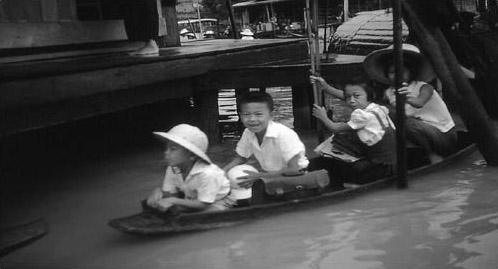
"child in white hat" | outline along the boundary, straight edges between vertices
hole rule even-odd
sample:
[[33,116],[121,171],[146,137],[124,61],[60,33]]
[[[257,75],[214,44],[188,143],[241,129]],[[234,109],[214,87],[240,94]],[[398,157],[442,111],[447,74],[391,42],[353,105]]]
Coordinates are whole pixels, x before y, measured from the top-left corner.
[[[432,163],[440,161],[443,157],[452,153],[455,149],[457,138],[454,121],[444,101],[429,82],[434,79],[436,75],[429,62],[416,46],[409,44],[402,44],[403,62],[402,80],[407,86],[397,89],[398,93],[406,96],[406,104],[405,108],[406,120],[406,134],[408,139],[415,144],[421,147],[426,153]],[[394,107],[396,104],[395,100],[394,75],[395,74],[393,56],[394,46],[375,51],[368,55],[364,61],[364,68],[371,78],[389,86],[385,91],[385,95],[389,102]]]
[[243,40],[252,40],[254,39],[253,35],[254,36],[253,32],[249,29],[248,30],[247,28],[240,32],[240,33],[242,37],[240,38]]
[[162,187],[155,189],[146,201],[146,206],[162,212],[172,211],[173,212],[209,211],[226,210],[234,204],[228,196],[230,192],[230,183],[223,170],[211,162],[210,158],[206,154],[208,146],[208,139],[205,133],[198,128],[187,124],[181,124],[174,127],[166,133],[164,132],[155,132],[153,133],[166,142],[166,148],[164,157],[168,165]]

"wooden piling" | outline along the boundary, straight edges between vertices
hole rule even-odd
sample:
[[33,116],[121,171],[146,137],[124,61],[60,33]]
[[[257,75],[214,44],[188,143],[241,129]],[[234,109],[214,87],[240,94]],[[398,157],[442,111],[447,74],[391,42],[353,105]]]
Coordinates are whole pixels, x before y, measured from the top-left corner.
[[310,130],[312,127],[311,107],[312,103],[312,98],[310,95],[312,89],[310,85],[302,85],[298,86],[294,86],[291,88],[292,92],[292,101],[294,121],[293,125],[295,130]]
[[194,90],[193,98],[194,102],[194,120],[196,124],[199,128],[205,132],[209,139],[210,144],[216,144],[221,143],[222,140],[219,123],[218,90],[199,90],[198,88]]

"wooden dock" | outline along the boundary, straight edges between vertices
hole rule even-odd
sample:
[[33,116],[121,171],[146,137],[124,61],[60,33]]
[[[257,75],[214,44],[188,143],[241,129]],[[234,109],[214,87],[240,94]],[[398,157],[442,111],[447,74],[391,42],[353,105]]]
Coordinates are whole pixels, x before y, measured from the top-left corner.
[[285,60],[304,60],[307,56],[307,44],[303,39],[257,40],[250,41],[240,40],[218,39],[187,43],[180,47],[162,48],[159,57],[131,57],[126,49],[112,50],[96,50],[92,53],[79,51],[60,53],[52,53],[44,57],[37,55],[28,56],[2,57],[0,77],[2,85],[0,89],[0,136],[6,136],[29,130],[41,128],[92,116],[126,109],[168,99],[191,96],[197,91],[204,90],[198,87],[196,78],[214,70],[235,68],[266,63],[278,63]]
[[[272,39],[244,40],[216,39],[185,43],[180,47],[162,48],[159,56],[151,57],[142,57],[130,56],[129,52],[137,48],[130,45],[116,48],[55,52],[45,54],[23,55],[4,57],[0,60],[1,66],[0,78],[2,85],[0,89],[0,138],[31,130],[43,128],[67,122],[177,98],[192,97],[198,101],[200,114],[197,120],[210,136],[217,137],[217,106],[213,106],[219,89],[234,88],[285,86],[295,86],[297,95],[304,88],[309,87],[309,71],[307,42],[302,39]],[[333,61],[323,64],[323,74],[336,82],[341,82],[341,73],[348,72],[348,77],[353,73],[361,72],[362,57],[340,56]]]

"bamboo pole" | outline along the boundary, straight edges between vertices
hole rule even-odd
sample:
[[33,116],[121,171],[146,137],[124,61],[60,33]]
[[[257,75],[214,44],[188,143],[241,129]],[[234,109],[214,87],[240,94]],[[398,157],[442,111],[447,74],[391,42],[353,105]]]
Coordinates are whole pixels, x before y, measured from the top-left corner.
[[494,166],[498,165],[498,134],[490,118],[462,70],[448,43],[438,27],[428,27],[420,20],[412,6],[412,2],[405,1],[403,7],[411,26],[418,37],[420,41],[420,45],[429,56],[439,77],[443,83],[445,96],[452,99],[457,106],[468,130],[474,139],[479,150],[488,164]]
[[[407,188],[407,183],[406,176],[407,172],[406,165],[406,146],[405,123],[405,112],[406,96],[399,94],[397,90],[395,91],[396,101],[396,126],[397,148],[397,184],[398,188]],[[395,74],[395,88],[397,89],[401,88],[406,81],[402,81],[403,67],[402,38],[402,29],[401,0],[393,0],[393,30],[394,52]]]
[[[314,27],[311,21],[310,6],[310,0],[306,0],[305,16],[306,18],[308,38],[308,43],[310,52],[311,70],[311,74],[316,75],[321,75],[318,73],[320,68],[318,63],[317,65],[317,60],[320,61],[316,54],[319,54],[319,48],[316,47],[317,41],[317,34],[314,34],[312,29]],[[313,91],[314,103],[318,105],[322,105],[321,94],[317,84],[313,82]],[[324,141],[324,132],[323,125],[319,119],[317,119],[317,126],[318,138],[319,142]]]
[[[319,25],[318,4],[318,0],[313,0],[312,21],[313,25],[314,39],[314,44],[315,48],[314,52],[315,60],[315,73],[320,76],[321,70],[321,64],[320,66],[321,59],[320,52],[319,31]],[[321,92],[318,92],[318,94],[317,98],[319,103],[317,104],[322,104],[323,102],[321,96]]]

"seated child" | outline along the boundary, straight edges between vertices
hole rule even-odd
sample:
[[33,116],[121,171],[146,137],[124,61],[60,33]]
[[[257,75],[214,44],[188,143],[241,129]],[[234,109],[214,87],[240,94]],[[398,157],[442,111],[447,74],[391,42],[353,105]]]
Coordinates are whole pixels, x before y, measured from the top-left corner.
[[187,124],[176,125],[166,133],[162,132],[154,132],[160,138],[166,142],[166,149],[164,153],[164,157],[168,165],[163,183],[162,188],[156,188],[147,199],[144,207],[147,209],[153,208],[161,212],[171,211],[172,212],[212,211],[225,210],[231,207],[234,202],[227,196],[230,192],[230,183],[223,170],[211,162],[210,158],[206,154],[208,146],[208,139],[205,133],[198,128]]
[[[363,143],[366,155],[365,157],[355,162],[347,162],[327,157],[319,157],[310,160],[310,164],[308,168],[311,171],[321,169],[327,170],[329,174],[332,188],[337,189],[343,189],[343,183],[364,184],[379,178],[392,175],[396,161],[396,143],[395,138],[394,125],[388,115],[388,109],[385,107],[372,102],[374,91],[363,78],[356,78],[351,82],[346,84],[344,94],[346,103],[353,109],[349,122],[334,122],[328,118],[325,108],[314,104],[313,111],[313,115],[321,121],[327,129],[335,134],[346,132],[355,132],[358,138],[358,143]],[[318,81],[321,85],[325,81],[320,77],[312,77],[311,82]],[[341,97],[338,93],[335,97]]]
[[[454,152],[457,140],[457,136],[453,119],[444,101],[431,84],[426,82],[435,78],[435,74],[429,62],[423,55],[417,47],[410,44],[403,44],[403,62],[402,81],[407,83],[407,86],[398,89],[398,93],[406,96],[405,115],[406,113],[406,135],[409,140],[423,149],[432,163],[438,162],[444,157]],[[395,72],[393,60],[393,46],[373,52],[366,57],[364,61],[365,70],[374,80],[391,86],[385,90],[385,96],[388,102],[395,108],[396,103],[395,98],[394,77]]]
[[223,169],[227,172],[235,166],[243,164],[252,156],[257,160],[263,171],[259,173],[248,171],[245,179],[247,179],[246,183],[238,183],[246,187],[250,187],[253,181],[262,177],[285,173],[295,173],[307,167],[308,161],[305,155],[305,147],[297,134],[291,129],[282,124],[272,121],[273,115],[274,105],[272,97],[267,93],[255,92],[249,92],[242,97],[238,102],[238,111],[241,121],[245,128],[240,140],[237,144],[236,149],[236,155]]

